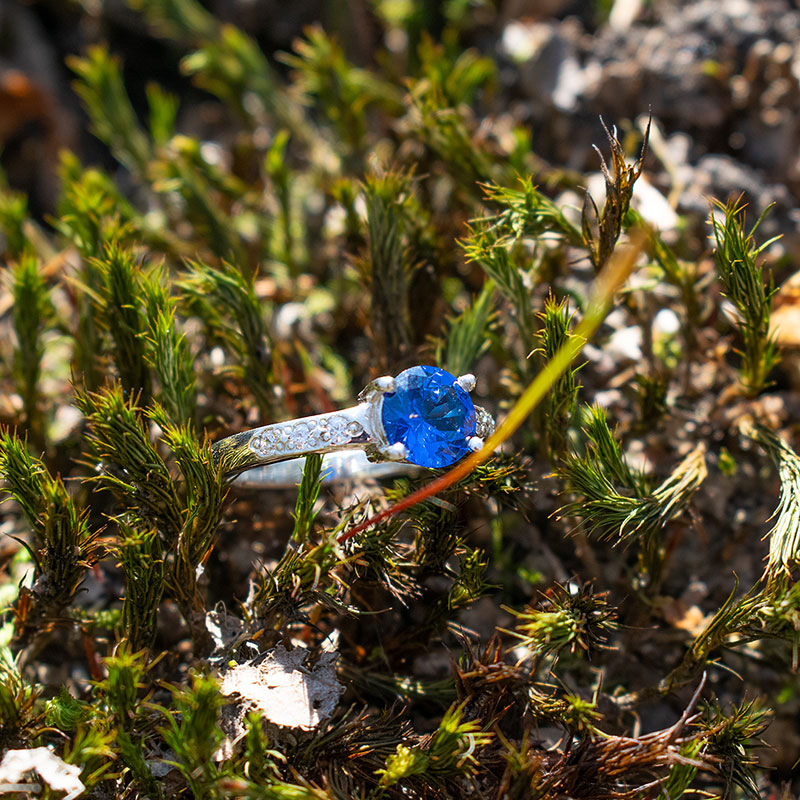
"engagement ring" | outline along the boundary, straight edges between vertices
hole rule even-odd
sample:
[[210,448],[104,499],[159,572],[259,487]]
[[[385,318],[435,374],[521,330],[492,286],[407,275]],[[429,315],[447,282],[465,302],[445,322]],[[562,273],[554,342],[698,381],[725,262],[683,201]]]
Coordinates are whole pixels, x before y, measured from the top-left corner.
[[494,430],[494,420],[486,410],[473,404],[469,394],[475,386],[475,376],[467,374],[456,377],[441,369],[431,366],[416,366],[401,372],[397,377],[385,376],[371,381],[360,394],[358,405],[342,410],[268,425],[234,435],[215,443],[212,452],[224,475],[230,477],[251,469],[317,453],[324,454],[342,450],[363,450],[370,462],[396,462],[430,468],[447,467],[483,446],[484,441]]

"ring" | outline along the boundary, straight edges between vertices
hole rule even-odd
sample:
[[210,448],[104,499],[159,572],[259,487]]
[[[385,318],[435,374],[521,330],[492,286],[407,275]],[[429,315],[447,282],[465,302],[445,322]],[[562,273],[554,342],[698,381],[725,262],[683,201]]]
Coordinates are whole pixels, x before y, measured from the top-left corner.
[[358,396],[359,404],[343,410],[271,424],[230,436],[213,444],[212,454],[223,475],[229,478],[251,469],[317,453],[323,454],[352,449],[363,450],[371,462],[399,462],[429,468],[447,467],[480,448],[495,428],[494,418],[484,409],[474,405],[468,394],[475,388],[476,379],[471,373],[456,377],[442,369],[431,366],[416,366],[401,372],[397,377],[385,376],[371,381]]
[[[409,463],[397,462],[370,462],[363,450],[342,450],[324,454],[318,481],[323,485],[357,483],[368,481],[390,479],[403,476],[413,476],[422,469]],[[294,458],[289,460],[255,468],[239,474],[235,479],[235,486],[246,489],[295,489],[302,479],[304,464],[304,458]]]

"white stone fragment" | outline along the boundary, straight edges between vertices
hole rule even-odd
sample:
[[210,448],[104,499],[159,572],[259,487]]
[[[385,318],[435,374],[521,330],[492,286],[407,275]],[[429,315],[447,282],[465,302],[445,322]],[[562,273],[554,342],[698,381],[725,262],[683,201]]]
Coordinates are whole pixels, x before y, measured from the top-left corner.
[[605,349],[614,357],[618,359],[626,359],[636,362],[642,359],[642,330],[637,326],[629,326],[616,331],[612,335],[608,341]]
[[243,664],[232,667],[221,676],[221,693],[226,696],[238,696],[253,709],[259,711],[272,723],[284,727],[311,730],[333,714],[344,688],[338,681],[335,670],[335,663],[338,657],[337,652],[323,652],[314,666],[307,668],[303,665],[309,653],[307,649],[299,647],[289,651],[279,644],[258,664]]
[[627,31],[640,15],[643,9],[643,4],[642,0],[615,0],[608,21],[609,26],[613,31],[621,33]]
[[549,32],[547,26],[519,21],[513,21],[504,28],[501,39],[501,46],[504,51],[513,61],[520,63],[530,60],[547,41]]
[[681,322],[679,317],[672,309],[664,308],[659,311],[655,316],[653,322],[653,329],[655,333],[666,336],[670,336],[675,334],[681,329]]
[[231,646],[242,634],[244,626],[241,620],[226,611],[223,605],[219,605],[214,609],[208,612],[205,617],[205,625],[214,642],[216,651],[222,651]]
[[[68,764],[46,747],[28,749],[8,750],[0,763],[0,794],[10,791],[22,791],[26,788],[31,789],[30,785],[23,787],[18,786],[32,773],[36,773],[52,790],[65,792],[64,800],[74,800],[85,791],[85,787],[80,779],[81,767]],[[5,790],[7,785],[15,785],[15,789]]]

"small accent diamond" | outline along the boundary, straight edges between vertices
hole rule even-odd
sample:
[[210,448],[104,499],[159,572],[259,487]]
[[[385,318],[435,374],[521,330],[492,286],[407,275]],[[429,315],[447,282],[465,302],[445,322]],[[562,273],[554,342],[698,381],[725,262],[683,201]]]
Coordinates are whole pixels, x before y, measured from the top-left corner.
[[250,450],[263,457],[280,454],[302,453],[306,451],[327,447],[345,445],[364,433],[363,426],[357,421],[343,415],[336,415],[322,420],[313,419],[282,423],[269,426],[254,434],[249,443]]

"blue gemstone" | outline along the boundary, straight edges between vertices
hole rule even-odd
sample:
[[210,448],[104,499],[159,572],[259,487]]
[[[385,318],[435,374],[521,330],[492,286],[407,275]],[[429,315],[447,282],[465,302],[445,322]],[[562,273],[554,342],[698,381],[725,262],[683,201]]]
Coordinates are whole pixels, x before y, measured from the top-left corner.
[[423,467],[444,467],[456,462],[469,453],[468,439],[476,434],[476,416],[474,406],[469,396],[456,382],[456,378],[444,370],[430,366],[418,366],[403,371],[396,379],[396,391],[384,394],[381,416],[388,444],[401,443],[408,449],[407,460]]

